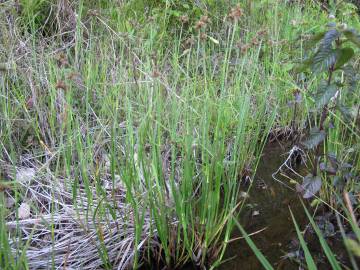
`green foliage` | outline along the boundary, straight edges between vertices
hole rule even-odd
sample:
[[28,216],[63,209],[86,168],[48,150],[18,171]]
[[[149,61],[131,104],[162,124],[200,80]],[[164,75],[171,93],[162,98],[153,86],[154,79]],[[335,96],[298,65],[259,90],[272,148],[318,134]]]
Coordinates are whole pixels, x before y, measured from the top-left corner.
[[316,148],[317,146],[325,140],[326,134],[324,130],[320,130],[317,128],[313,128],[310,132],[309,138],[305,141],[302,142],[302,145],[306,147],[309,150]]
[[313,258],[305,241],[301,231],[300,230],[295,218],[290,208],[289,209],[290,213],[293,221],[300,244],[304,252],[306,263],[308,267],[308,269],[312,270],[316,270],[317,268]]
[[50,3],[45,0],[21,0],[19,4],[20,5],[21,17],[19,18],[22,18],[25,25],[29,25],[35,29],[42,26],[45,22],[47,18],[49,15],[50,7],[51,3]]
[[[213,263],[211,255],[217,255],[215,265],[221,260],[233,227],[232,215],[238,208],[238,194],[243,169],[255,169],[263,145],[274,123],[281,128],[290,122],[285,91],[294,79],[283,67],[283,63],[289,60],[286,41],[298,31],[290,25],[290,19],[307,19],[304,23],[315,24],[325,19],[323,14],[309,6],[289,6],[287,1],[249,1],[243,6],[247,17],[234,27],[233,22],[225,21],[231,1],[147,1],[143,0],[119,1],[68,1],[72,10],[79,16],[69,32],[76,31],[76,38],[65,44],[59,41],[50,42],[38,36],[52,8],[55,16],[58,0],[38,1],[24,1],[20,16],[29,31],[14,31],[23,35],[10,40],[24,39],[25,49],[7,47],[5,63],[17,63],[14,69],[8,64],[0,65],[1,153],[10,153],[5,159],[14,167],[23,165],[23,157],[40,166],[43,173],[52,175],[46,193],[50,199],[66,197],[60,204],[54,199],[45,210],[43,199],[30,198],[35,206],[32,215],[48,215],[56,218],[57,211],[65,206],[75,213],[71,220],[78,221],[77,233],[96,245],[90,263],[94,264],[97,257],[104,268],[113,268],[119,261],[118,252],[110,249],[129,241],[128,250],[135,269],[149,253],[171,268],[177,268],[192,260],[202,266]],[[26,245],[20,246],[16,252],[23,254],[16,263],[11,252],[13,240],[18,236],[6,230],[8,217],[1,213],[6,207],[0,207],[0,254],[6,265],[26,265]],[[200,40],[189,49],[183,50],[184,34],[180,36],[181,28],[191,33],[193,24],[202,16],[207,14],[211,22],[206,34],[215,35],[217,40]],[[46,242],[60,247],[63,233],[56,220],[44,221],[54,237]],[[308,110],[297,98],[300,120],[307,118]],[[62,50],[67,63],[64,68],[59,67],[56,54]],[[255,31],[267,31],[266,37],[254,39]],[[320,69],[329,66],[326,59],[321,60],[318,54]],[[184,14],[190,18],[188,23],[181,24],[179,20]],[[337,73],[348,67],[348,62],[340,63]],[[33,225],[37,237],[42,234],[38,229],[43,223]],[[316,44],[324,38],[325,32],[312,40]],[[19,201],[29,193],[19,190]],[[252,44],[247,50],[240,50],[239,45]],[[49,182],[38,180],[39,190]],[[65,183],[60,190],[55,185],[58,180]],[[68,253],[77,256],[72,244]],[[54,28],[50,34],[56,36],[58,29]],[[264,258],[259,255],[263,263],[270,269]],[[327,96],[321,104],[330,102]],[[348,51],[342,59],[350,58]],[[61,81],[67,87],[61,88]]]
[[322,180],[320,176],[314,176],[311,174],[307,174],[309,175],[305,176],[301,187],[302,187],[303,191],[303,198],[308,199],[313,197],[321,188],[322,184]]
[[353,43],[358,47],[360,47],[360,34],[358,33],[357,33],[355,29],[345,29],[343,32],[345,36],[348,40],[349,41]]
[[[359,256],[359,246],[358,242],[359,238],[359,235],[357,235],[359,228],[357,224],[352,220],[348,211],[344,205],[341,206],[346,215],[349,219],[349,222],[352,227],[356,240],[350,239],[348,237],[345,233],[343,226],[338,213],[336,213],[336,216],[343,240],[348,252],[349,257],[353,267],[352,269],[358,269],[357,263],[353,256]],[[340,261],[336,258],[336,254],[332,251],[329,245],[326,241],[325,237],[313,217],[306,208],[306,207],[302,201],[304,210],[308,219],[318,238],[320,243],[320,247],[327,257],[329,269],[338,270],[342,269]],[[297,234],[301,247],[304,252],[306,264],[309,270],[316,270],[317,268],[316,264],[311,254],[308,246],[291,210],[289,209]]]
[[[313,96],[316,106],[316,110],[320,115],[318,122],[318,127],[313,128],[308,139],[302,143],[307,149],[314,149],[314,156],[315,164],[313,170],[313,175],[317,177],[318,168],[321,157],[321,150],[326,137],[329,133],[326,126],[326,122],[332,110],[337,110],[343,115],[346,122],[352,121],[352,118],[346,106],[340,101],[341,95],[345,97],[349,94],[344,84],[338,82],[343,76],[347,77],[354,90],[356,74],[351,67],[351,61],[354,57],[356,52],[353,47],[348,47],[352,45],[358,46],[359,34],[353,29],[348,29],[346,25],[338,25],[334,22],[330,22],[327,26],[328,30],[313,35],[309,40],[309,44],[306,48],[310,51],[311,56],[304,60],[301,64],[293,69],[297,72],[305,72],[308,68],[315,75],[321,78],[325,72],[327,76],[326,81],[322,81]],[[330,107],[331,103],[335,105]]]
[[328,26],[329,30],[325,32],[321,32],[314,35],[310,38],[308,42],[306,47],[310,49],[314,49],[315,45],[319,42],[316,52],[310,57],[304,61],[299,66],[295,67],[296,72],[301,72],[307,69],[307,68],[311,68],[311,71],[315,74],[321,73],[325,71],[334,70],[339,69],[349,62],[354,56],[354,50],[350,47],[341,47],[345,42],[350,41],[356,44],[359,42],[359,38],[357,32],[353,29],[350,30],[346,28],[340,27],[336,27],[336,24],[330,23]]
[[334,70],[340,69],[342,67],[353,58],[354,54],[354,50],[351,48],[339,48],[341,49],[336,49],[335,53],[336,55],[336,63],[334,66]]
[[322,248],[325,253],[326,256],[332,269],[335,270],[339,270],[342,268],[341,267],[334,254],[327,243],[321,231],[315,222],[313,218],[307,210],[305,205],[303,205],[305,212],[319,240]]
[[127,19],[134,16],[137,16],[140,22],[144,22],[149,17],[159,25],[162,27],[160,31],[166,31],[169,35],[172,31],[180,29],[181,24],[184,24],[185,28],[193,27],[196,21],[198,21],[202,15],[209,14],[215,14],[221,7],[227,10],[223,3],[218,3],[212,0],[199,1],[199,2],[187,0],[183,1],[173,0],[132,0],[125,4],[123,11],[125,12]]
[[328,84],[321,84],[319,88],[314,97],[314,99],[317,109],[321,109],[330,102],[330,100],[334,97],[338,90],[337,86],[334,84],[326,85]]

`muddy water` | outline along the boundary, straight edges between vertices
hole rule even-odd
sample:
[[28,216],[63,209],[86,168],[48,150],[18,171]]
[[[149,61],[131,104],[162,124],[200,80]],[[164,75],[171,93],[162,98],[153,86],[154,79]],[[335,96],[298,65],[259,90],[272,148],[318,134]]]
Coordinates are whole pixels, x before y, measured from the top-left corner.
[[[294,250],[296,245],[296,234],[289,211],[290,207],[300,225],[307,223],[304,211],[296,193],[277,182],[272,179],[272,175],[286,158],[283,154],[288,150],[284,149],[277,145],[269,145],[264,150],[264,154],[261,160],[249,194],[250,196],[243,208],[239,220],[249,234],[265,228],[267,229],[251,237],[257,246],[276,269],[298,269],[298,265],[288,259],[284,259],[283,256]],[[224,258],[226,262],[221,265],[218,269],[234,269],[249,270],[262,269],[261,265],[252,251],[243,239],[232,243],[228,246],[226,254]],[[240,232],[235,231],[233,237],[237,237],[241,236]]]

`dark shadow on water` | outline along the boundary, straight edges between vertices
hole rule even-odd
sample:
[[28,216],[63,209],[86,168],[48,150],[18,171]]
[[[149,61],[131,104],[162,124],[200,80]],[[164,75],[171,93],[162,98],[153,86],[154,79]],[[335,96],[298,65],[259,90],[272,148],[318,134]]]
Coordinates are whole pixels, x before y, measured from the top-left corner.
[[[295,216],[298,224],[306,224],[306,217],[302,206],[296,192],[282,185],[272,178],[272,174],[276,171],[286,158],[283,154],[287,151],[278,145],[270,145],[265,148],[250,191],[250,196],[245,207],[243,209],[239,221],[245,228],[249,234],[265,228],[265,230],[251,237],[257,246],[276,269],[298,269],[298,265],[290,260],[281,257],[285,255],[292,249],[296,239],[296,232],[290,215],[289,208],[290,207]],[[245,240],[238,240],[228,246],[225,258],[236,257],[222,264],[218,269],[239,269],[243,270],[262,269],[261,265],[253,252],[247,245]],[[237,237],[241,236],[240,232],[236,231],[232,237]]]

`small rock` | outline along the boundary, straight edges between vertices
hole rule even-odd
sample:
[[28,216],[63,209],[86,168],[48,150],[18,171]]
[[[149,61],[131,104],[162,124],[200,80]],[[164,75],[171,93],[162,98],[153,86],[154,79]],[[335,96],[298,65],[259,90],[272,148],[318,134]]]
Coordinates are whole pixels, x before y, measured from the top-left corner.
[[242,190],[239,194],[240,198],[242,198],[246,199],[250,197],[248,193],[243,191]]
[[11,197],[7,197],[6,200],[6,207],[8,208],[12,208],[14,206],[15,202],[15,200]]
[[297,21],[293,19],[292,21],[291,19],[291,25],[294,26],[295,26],[299,23]]
[[107,170],[109,170],[111,166],[111,163],[109,155],[105,154],[104,154],[102,158],[104,163],[104,165]]
[[35,174],[36,172],[34,168],[22,168],[24,169],[20,169],[16,174],[16,180],[24,184],[25,183],[29,183],[35,176]]
[[30,217],[30,206],[26,203],[22,203],[19,208],[18,215],[20,220],[21,219],[25,219]]

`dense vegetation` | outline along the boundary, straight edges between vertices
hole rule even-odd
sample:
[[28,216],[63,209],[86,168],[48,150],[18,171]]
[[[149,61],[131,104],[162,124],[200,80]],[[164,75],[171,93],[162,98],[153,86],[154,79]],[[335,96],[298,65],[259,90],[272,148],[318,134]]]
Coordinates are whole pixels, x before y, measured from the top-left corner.
[[[282,180],[310,202],[311,214],[305,209],[333,269],[341,268],[313,219],[317,209],[325,209],[336,217],[354,269],[360,252],[360,233],[357,222],[359,201],[360,141],[359,66],[360,22],[356,7],[346,1],[306,1],[268,0],[220,1],[132,0],[128,1],[36,0],[4,0],[0,5],[0,269],[121,269],[145,266],[180,268],[188,263],[203,267],[214,268],[220,264],[235,225],[239,228],[264,265],[271,267],[241,226],[238,214],[246,199],[239,189],[253,179],[264,145],[274,140],[294,146],[288,160],[299,159],[307,164],[308,172],[300,182],[286,178]],[[295,226],[309,269],[317,268],[294,216]],[[347,237],[351,230],[356,237]]]

